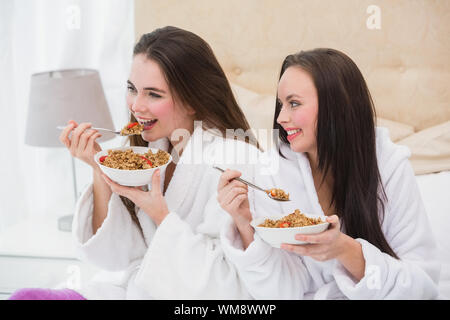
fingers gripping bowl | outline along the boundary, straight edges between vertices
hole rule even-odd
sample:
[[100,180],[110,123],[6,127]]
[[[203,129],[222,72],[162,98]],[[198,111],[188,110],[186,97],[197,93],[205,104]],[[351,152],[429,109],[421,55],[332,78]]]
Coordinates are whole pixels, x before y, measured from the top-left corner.
[[[294,239],[296,234],[316,234],[324,231],[328,228],[329,224],[326,220],[325,216],[305,214],[299,212],[299,210],[295,210],[295,212],[287,216],[282,214],[269,217],[259,217],[251,221],[251,225],[255,230],[259,237],[267,243],[279,249],[282,243],[295,244],[305,244],[306,242]],[[305,221],[301,223],[296,223],[296,221]],[[305,225],[303,226],[295,226],[297,225]]]
[[[133,146],[131,147],[120,147],[99,151],[94,157],[95,162],[98,164],[104,174],[117,183],[126,186],[136,186],[151,185],[153,173],[158,169],[160,169],[160,176],[163,177],[167,166],[172,161],[172,157],[167,152],[153,148]],[[105,160],[107,157],[119,155],[118,159],[123,158],[123,160],[117,161],[113,167],[107,166]],[[158,157],[164,157],[163,162],[159,159],[153,163],[148,158],[149,151],[155,155],[159,153]],[[141,162],[145,165],[142,166],[138,166],[138,162],[134,159],[142,158]],[[163,179],[161,179],[161,184],[163,184]],[[131,164],[126,162],[134,162]]]

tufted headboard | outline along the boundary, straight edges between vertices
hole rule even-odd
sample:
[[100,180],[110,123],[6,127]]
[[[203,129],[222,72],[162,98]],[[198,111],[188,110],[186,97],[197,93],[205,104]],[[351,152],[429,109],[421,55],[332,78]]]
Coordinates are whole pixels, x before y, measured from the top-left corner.
[[[285,56],[298,51],[320,47],[329,47],[342,51],[351,57],[360,68],[367,82],[375,103],[378,117],[384,126],[390,126],[391,135],[399,134],[394,140],[398,141],[426,129],[434,130],[429,136],[437,137],[435,126],[444,131],[444,140],[440,139],[438,148],[444,148],[444,164],[424,171],[437,171],[447,168],[445,163],[450,157],[450,1],[412,0],[282,0],[233,0],[221,1],[199,0],[135,0],[135,12],[136,40],[143,34],[162,26],[171,25],[183,28],[198,34],[210,44],[227,75],[251,123],[261,127],[271,126],[273,114],[274,100],[280,66]],[[244,104],[242,100],[257,102],[258,112]],[[240,93],[254,95],[250,97],[239,97]],[[417,141],[413,140],[411,147],[415,149]],[[450,170],[450,160],[447,165]],[[421,141],[425,145],[430,143]]]

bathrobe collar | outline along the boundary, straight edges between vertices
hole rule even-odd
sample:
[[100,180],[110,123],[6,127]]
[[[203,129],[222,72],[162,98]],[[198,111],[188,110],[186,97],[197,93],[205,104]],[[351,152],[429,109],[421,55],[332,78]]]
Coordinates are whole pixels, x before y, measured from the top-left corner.
[[282,143],[280,147],[282,153],[286,158],[294,163],[298,166],[300,173],[302,179],[304,184],[307,195],[311,203],[312,208],[312,212],[318,215],[325,215],[319,202],[317,194],[315,187],[309,160],[306,153],[300,152],[296,152],[291,149],[289,145]]

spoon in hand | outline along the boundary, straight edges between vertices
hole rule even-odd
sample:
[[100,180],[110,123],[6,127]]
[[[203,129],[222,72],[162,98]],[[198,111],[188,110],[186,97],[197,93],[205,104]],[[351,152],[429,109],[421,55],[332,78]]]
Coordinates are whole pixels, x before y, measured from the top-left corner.
[[[89,129],[92,129],[100,131],[105,131],[124,136],[129,136],[134,134],[121,134],[121,131],[116,131],[109,129],[101,128],[100,128],[93,127]],[[66,128],[63,126],[57,126],[56,128],[60,130],[64,130]]]
[[[233,178],[249,186],[254,188],[267,194],[269,198],[270,198],[277,201],[290,201],[289,197],[285,198],[279,197],[275,194],[277,193],[272,191],[276,189],[275,188],[269,189],[266,190],[255,185],[243,179],[239,178]],[[225,170],[215,166],[212,167],[222,172],[225,172]]]

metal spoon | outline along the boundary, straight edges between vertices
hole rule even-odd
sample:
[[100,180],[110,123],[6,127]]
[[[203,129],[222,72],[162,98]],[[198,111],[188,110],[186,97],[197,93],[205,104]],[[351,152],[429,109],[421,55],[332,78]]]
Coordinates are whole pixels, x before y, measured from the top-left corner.
[[[121,135],[121,131],[114,131],[110,129],[101,128],[100,128],[93,127],[89,129],[92,129],[101,131],[105,131],[110,132],[112,133]],[[62,130],[66,128],[63,126],[57,126],[56,128],[60,130]],[[134,134],[128,134],[127,135],[123,135],[121,136],[130,136]]]
[[[255,185],[247,181],[240,178],[233,178],[249,186],[254,188],[267,194],[269,198],[270,198],[277,201],[290,201],[290,199],[282,199],[274,197],[271,194],[271,189],[266,190]],[[225,172],[225,170],[215,166],[212,167],[222,172]]]

